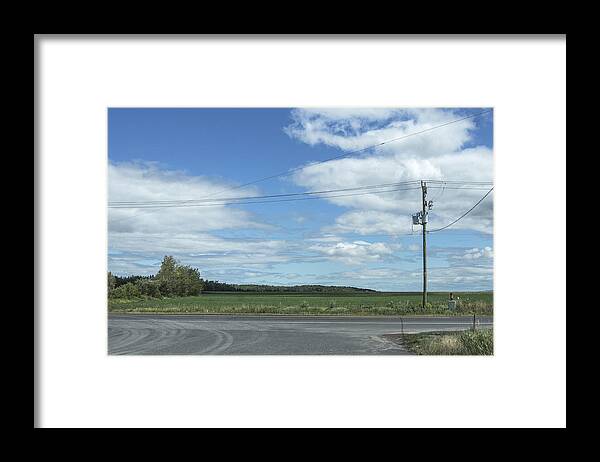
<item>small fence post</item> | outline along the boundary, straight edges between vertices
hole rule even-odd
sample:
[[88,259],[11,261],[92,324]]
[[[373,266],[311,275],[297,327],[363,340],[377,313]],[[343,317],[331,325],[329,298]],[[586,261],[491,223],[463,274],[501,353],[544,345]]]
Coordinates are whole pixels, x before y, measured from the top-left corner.
[[473,321],[472,330],[475,331],[476,329],[476,315],[477,314],[473,313]]

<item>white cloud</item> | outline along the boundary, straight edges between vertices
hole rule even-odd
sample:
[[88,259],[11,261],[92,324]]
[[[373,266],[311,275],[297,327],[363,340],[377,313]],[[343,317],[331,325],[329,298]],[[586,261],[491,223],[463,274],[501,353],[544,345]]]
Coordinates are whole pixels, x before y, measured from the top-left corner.
[[[339,159],[320,164],[312,163],[294,173],[292,178],[295,183],[311,190],[333,189],[392,183],[422,179],[477,181],[493,181],[493,155],[491,150],[484,146],[465,148],[475,124],[473,118],[377,148],[367,155]],[[433,109],[415,110],[389,110],[375,111],[370,118],[350,109],[337,111],[302,109],[293,112],[294,122],[285,130],[289,135],[311,145],[324,144],[347,151],[368,146],[408,133],[420,131],[460,117],[454,111]],[[333,232],[349,232],[357,224],[356,232],[363,234],[378,232],[401,233],[411,232],[411,215],[420,209],[420,189],[384,193],[331,198],[326,200],[339,206],[354,209],[338,217],[335,225],[326,229]],[[428,199],[434,199],[434,207],[430,215],[430,229],[442,227],[464,213],[485,194],[485,190],[436,189],[434,185],[430,185]],[[467,217],[454,225],[455,229],[472,229],[488,233],[492,233],[492,211],[493,197],[491,195]]]
[[[392,267],[379,267],[377,268],[362,268],[358,271],[345,271],[321,276],[321,280],[330,281],[343,280],[348,285],[363,287],[368,287],[380,290],[407,291],[421,290],[422,272],[419,270],[405,270]],[[493,277],[493,271],[492,267],[463,266],[437,267],[428,268],[428,285],[430,291],[487,290],[491,288]]]
[[[197,199],[208,197],[222,198],[231,197],[232,192],[222,192],[232,186],[230,184],[196,176],[189,176],[182,172],[162,169],[155,163],[124,163],[120,164],[109,164],[108,177],[109,202],[124,201],[151,201]],[[212,206],[210,207],[189,207],[153,209],[125,209],[109,208],[109,232],[134,232],[142,230],[147,233],[157,233],[190,232],[236,228],[266,228],[266,225],[255,220],[248,212],[227,206]],[[257,194],[255,189],[245,189],[244,194]]]
[[[334,234],[328,234],[311,239],[312,245],[307,247],[302,241],[262,238],[235,239],[216,236],[212,231],[228,229],[267,228],[264,224],[258,222],[247,212],[230,207],[221,206],[208,208],[188,208],[129,210],[109,209],[109,268],[117,274],[155,274],[164,255],[173,255],[183,263],[198,267],[210,274],[220,268],[267,268],[288,262],[333,261],[355,264],[377,261],[391,254],[398,246],[363,241],[345,242]],[[158,165],[150,163],[130,163],[109,165],[109,201],[135,201],[189,199],[207,197],[230,187],[206,178],[189,176],[184,173],[161,169]],[[250,272],[234,274],[250,278]]]
[[347,264],[358,264],[370,261],[376,261],[392,254],[394,250],[391,245],[383,243],[373,243],[362,241],[356,241],[352,242],[338,242],[334,244],[317,244],[309,247],[309,250],[316,251],[322,254]]
[[458,258],[468,260],[472,260],[484,258],[493,258],[493,251],[491,247],[487,246],[483,248],[474,248],[466,250],[463,255]]
[[[224,239],[204,233],[197,234],[169,233],[124,233],[110,232],[109,237],[109,259],[111,270],[118,273],[152,274],[156,272],[164,255],[173,255],[183,263],[197,267],[201,269],[238,266],[251,267],[268,267],[278,263],[286,263],[293,255],[301,250],[297,245],[283,240],[267,239]],[[140,269],[140,261],[145,262]]]
[[[152,274],[156,272],[163,256],[167,254],[175,256],[184,263],[202,268],[229,265],[263,266],[289,260],[285,253],[290,251],[290,244],[274,239],[225,239],[212,235],[212,231],[234,229],[251,229],[268,230],[272,227],[255,219],[251,213],[228,206],[210,207],[147,209],[121,209],[109,208],[108,222],[109,226],[109,268],[117,274]],[[109,201],[136,201],[197,199],[209,196],[230,197],[232,192],[217,194],[231,187],[231,184],[161,168],[155,163],[124,163],[120,164],[109,164]],[[257,190],[250,188],[249,192],[245,189],[243,194],[257,194]]]
[[[354,233],[362,235],[379,234],[399,235],[409,233],[412,231],[410,223],[406,220],[402,220],[398,214],[387,212],[382,212],[375,210],[357,210],[342,214],[336,218],[335,224],[325,229],[340,233]],[[419,230],[414,231],[419,233]]]
[[[290,136],[310,145],[323,144],[345,150],[363,149],[388,140],[398,138],[461,118],[454,111],[439,109],[391,109],[343,108],[341,109],[297,109],[292,112],[292,123],[285,128],[285,132]],[[379,148],[381,152],[390,152],[409,155],[413,152],[418,151],[427,156],[434,156],[459,149],[470,139],[470,132],[476,125],[471,118],[439,129],[442,133],[436,135],[424,134],[408,137],[400,143],[385,145]]]

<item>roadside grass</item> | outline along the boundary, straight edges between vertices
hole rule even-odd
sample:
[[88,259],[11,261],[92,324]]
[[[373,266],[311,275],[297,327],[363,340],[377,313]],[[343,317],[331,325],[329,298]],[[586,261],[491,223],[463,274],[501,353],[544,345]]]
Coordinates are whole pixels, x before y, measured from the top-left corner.
[[411,351],[419,355],[493,355],[493,329],[480,329],[475,331],[470,330],[459,332],[433,332],[413,334],[405,334],[400,340]]
[[448,293],[429,293],[429,302],[426,308],[421,308],[421,294],[405,293],[396,294],[392,293],[335,295],[309,294],[273,294],[205,293],[198,296],[164,298],[108,299],[108,311],[116,313],[182,313],[215,314],[275,314],[336,315],[461,315],[469,314],[493,315],[493,294],[489,292],[478,293],[457,293],[460,298],[456,311],[447,308]]

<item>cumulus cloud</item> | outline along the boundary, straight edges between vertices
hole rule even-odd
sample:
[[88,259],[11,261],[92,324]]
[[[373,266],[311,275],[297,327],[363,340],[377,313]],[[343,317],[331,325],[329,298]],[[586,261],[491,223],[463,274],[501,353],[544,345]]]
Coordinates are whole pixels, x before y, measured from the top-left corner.
[[391,245],[379,242],[373,243],[362,241],[356,241],[352,242],[338,242],[334,244],[317,244],[309,247],[309,250],[315,251],[332,258],[348,264],[357,264],[364,263],[368,261],[377,261],[384,257],[392,254],[394,250]]
[[278,264],[285,264],[291,261],[300,262],[308,262],[321,261],[325,259],[324,255],[307,253],[305,247],[300,243],[281,240],[255,239],[221,239],[214,236],[173,234],[175,235],[134,233],[111,233],[109,240],[109,266],[115,274],[140,274],[144,275],[155,274],[164,255],[173,255],[184,264],[200,268],[204,276],[206,270],[210,274],[219,269],[231,270],[240,267],[246,269],[270,268]]
[[[108,186],[109,202],[132,201],[151,201],[197,199],[208,197],[222,198],[231,196],[231,192],[224,192],[232,185],[223,181],[219,182],[207,178],[187,175],[183,172],[159,168],[157,163],[146,162],[142,163],[131,163],[109,164],[108,175]],[[202,231],[221,229],[248,228],[268,228],[265,224],[254,219],[248,212],[228,206],[213,206],[193,208],[132,209],[109,208],[108,224],[110,232],[135,232],[141,229],[148,233],[165,232],[163,233]],[[258,190],[244,189],[245,193],[256,194]]]
[[[417,131],[422,131],[460,118],[453,110],[433,109],[394,109],[390,108],[374,109],[361,108],[313,109],[304,108],[291,111],[292,121],[284,130],[288,135],[310,145],[324,144],[344,150],[358,150],[391,139],[402,137]],[[407,138],[402,142],[402,146],[385,145],[381,147],[382,152],[407,153],[417,150],[425,155],[433,156],[459,148],[469,140],[471,130],[475,128],[475,124],[471,118],[452,125],[443,136],[418,136]]]
[[[464,147],[471,139],[477,121],[469,119],[445,127],[382,146],[366,154],[322,163],[309,163],[291,177],[296,184],[312,190],[353,187],[410,181],[420,179],[474,181],[493,181],[493,152],[485,146]],[[345,109],[341,110],[304,109],[293,111],[293,122],[285,129],[288,135],[310,145],[322,144],[348,151],[368,147],[386,140],[423,130],[461,117],[454,111],[438,109],[413,110],[409,109],[357,110]],[[327,230],[334,232],[347,232],[353,229],[361,235],[371,232],[404,233],[411,231],[411,215],[420,208],[420,190],[411,185],[400,191],[366,195],[331,198],[326,199],[337,206],[354,209],[336,218],[336,224]],[[434,208],[429,216],[431,229],[445,225],[469,209],[486,191],[477,189],[459,190],[448,186],[444,188],[430,185],[428,198],[434,200]],[[492,207],[493,199],[491,195],[469,217],[458,223],[454,228],[471,229],[488,233],[492,233]]]
[[[273,227],[259,221],[251,213],[229,206],[213,207],[145,209],[108,209],[109,267],[117,274],[154,274],[165,254],[174,255],[184,263],[204,268],[208,266],[233,265],[267,266],[274,263],[287,261],[286,252],[290,253],[290,247],[285,242],[273,239],[228,239],[215,236],[210,232],[218,230],[269,230]],[[228,183],[162,168],[158,164],[150,162],[109,164],[109,202],[130,201],[180,200],[210,197],[228,197],[232,192],[219,194],[232,186]],[[257,190],[250,189],[249,194],[257,194]]]
[[474,248],[466,250],[463,255],[458,258],[466,260],[474,260],[486,258],[493,258],[493,251],[491,247],[487,246],[483,248]]
[[325,228],[328,230],[341,233],[354,233],[362,235],[380,234],[399,235],[412,232],[412,228],[409,222],[400,220],[398,215],[390,212],[382,212],[375,210],[366,210],[362,209],[344,213],[337,217],[334,225]]
[[[109,267],[117,274],[152,274],[156,272],[164,254],[173,255],[184,263],[214,272],[220,268],[268,268],[278,264],[300,262],[336,261],[355,265],[379,260],[390,255],[396,248],[392,245],[362,241],[345,242],[334,234],[327,234],[311,239],[312,245],[306,246],[300,241],[263,238],[227,238],[216,235],[211,231],[231,229],[250,229],[269,230],[268,226],[254,219],[251,214],[230,206],[198,208],[134,209],[109,209]],[[109,202],[187,199],[208,197],[222,191],[230,186],[207,178],[190,176],[184,173],[165,169],[154,163],[109,164]],[[250,272],[237,273],[251,279]],[[264,276],[268,273],[263,272],[255,274]]]

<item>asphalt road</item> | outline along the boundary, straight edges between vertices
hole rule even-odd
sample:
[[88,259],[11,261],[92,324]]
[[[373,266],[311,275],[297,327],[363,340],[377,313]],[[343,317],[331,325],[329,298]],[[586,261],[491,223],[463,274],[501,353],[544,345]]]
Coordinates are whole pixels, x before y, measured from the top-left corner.
[[[168,315],[136,314],[118,315],[110,314],[108,318],[108,354],[113,355],[310,355],[396,355],[411,354],[401,346],[381,336],[385,334],[448,330],[464,330],[472,326],[472,317],[360,317],[249,315],[245,316],[211,315]],[[477,317],[481,327],[492,327],[492,317]]]

